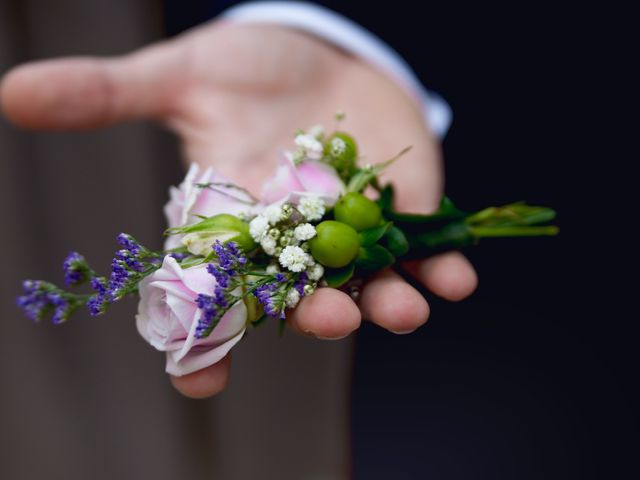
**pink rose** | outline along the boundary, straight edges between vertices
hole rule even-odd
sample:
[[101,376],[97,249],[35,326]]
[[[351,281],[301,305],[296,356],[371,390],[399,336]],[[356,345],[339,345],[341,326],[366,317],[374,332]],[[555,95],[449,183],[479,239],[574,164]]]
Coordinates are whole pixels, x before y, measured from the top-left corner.
[[[222,185],[230,182],[209,167],[200,175],[200,168],[196,163],[191,165],[184,180],[179,187],[170,187],[170,199],[163,209],[170,228],[183,226],[199,221],[197,215],[209,217],[222,213],[226,213],[236,215],[241,212],[249,211],[254,203],[253,199],[241,189]],[[166,250],[181,246],[179,234],[168,237],[165,246]],[[201,188],[196,185],[214,183],[219,185],[213,185],[209,188]]]
[[186,375],[216,363],[223,358],[242,337],[246,329],[247,311],[244,302],[239,301],[223,316],[218,324],[207,338],[199,339],[195,337],[195,332],[201,313],[195,302],[199,293],[212,294],[216,285],[216,279],[207,272],[205,264],[183,270],[172,256],[166,256],[160,269],[144,279],[139,285],[140,298],[136,323],[139,332],[145,340],[158,350],[165,351],[167,356],[166,371],[175,376]]
[[319,161],[306,160],[296,167],[289,154],[282,157],[274,175],[265,181],[262,191],[261,202],[265,204],[275,203],[293,193],[313,193],[323,198],[328,206],[332,206],[346,189],[344,184],[333,167]]

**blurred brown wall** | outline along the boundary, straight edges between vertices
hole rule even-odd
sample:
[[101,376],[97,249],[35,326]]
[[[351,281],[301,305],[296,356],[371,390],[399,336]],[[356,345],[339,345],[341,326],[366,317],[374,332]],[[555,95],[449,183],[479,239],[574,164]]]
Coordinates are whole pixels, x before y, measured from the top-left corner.
[[[221,397],[205,401],[190,401],[173,392],[164,373],[164,357],[140,340],[134,326],[135,301],[117,305],[104,317],[92,318],[83,313],[59,328],[47,323],[35,325],[21,316],[15,305],[22,278],[41,278],[62,282],[60,263],[69,250],[79,250],[98,268],[108,266],[119,231],[127,231],[151,246],[159,246],[163,222],[161,210],[168,186],[181,180],[176,141],[155,125],[130,124],[91,133],[31,133],[20,131],[0,118],[0,206],[2,269],[0,296],[0,378],[4,379],[0,397],[0,479],[214,478],[343,479],[348,468],[348,390],[350,370],[350,342],[324,343],[287,335],[280,340],[273,325],[252,333],[235,349],[231,386]],[[161,37],[162,14],[159,2],[140,0],[56,0],[50,1],[0,0],[0,73],[21,62],[63,55],[111,55],[123,53]]]

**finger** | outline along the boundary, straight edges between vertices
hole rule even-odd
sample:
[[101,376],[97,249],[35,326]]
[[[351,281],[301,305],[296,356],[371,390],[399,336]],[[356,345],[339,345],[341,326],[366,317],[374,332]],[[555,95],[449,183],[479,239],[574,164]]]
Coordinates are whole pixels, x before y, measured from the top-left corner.
[[452,301],[459,301],[472,294],[478,286],[478,278],[474,268],[466,258],[461,253],[453,251],[438,255],[419,262],[411,262],[406,265],[408,271],[431,291],[442,298]]
[[0,87],[0,104],[7,118],[22,127],[34,129],[87,129],[105,126],[122,121],[143,118],[157,118],[165,115],[180,88],[180,60],[176,47],[170,43],[152,46],[130,55],[111,59],[89,58],[69,58],[36,62],[14,68],[2,80]]
[[337,339],[345,337],[358,328],[361,322],[361,315],[359,309],[347,294],[339,290],[328,288],[320,288],[312,295],[304,297],[295,309],[288,315],[291,326],[300,333],[309,334],[322,339]]
[[229,353],[221,360],[215,364],[190,374],[178,377],[170,375],[171,384],[182,394],[190,398],[197,399],[206,398],[220,393],[227,385],[229,375],[231,360],[231,354]]
[[395,333],[409,333],[415,330],[427,321],[430,311],[428,303],[418,291],[406,282],[395,272],[388,270],[379,274],[367,284],[362,291],[360,304],[364,317],[376,324]]

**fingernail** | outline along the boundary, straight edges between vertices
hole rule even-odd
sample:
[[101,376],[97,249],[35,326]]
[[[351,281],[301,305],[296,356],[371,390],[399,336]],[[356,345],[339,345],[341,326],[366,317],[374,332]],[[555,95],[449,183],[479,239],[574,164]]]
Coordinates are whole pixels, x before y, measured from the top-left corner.
[[404,335],[412,333],[417,329],[403,330],[405,331],[398,331],[389,329],[390,332],[395,334],[398,335]]
[[316,337],[317,338],[321,340],[340,340],[345,338],[350,334],[346,334],[346,335],[338,337],[324,337],[319,335],[315,335]]

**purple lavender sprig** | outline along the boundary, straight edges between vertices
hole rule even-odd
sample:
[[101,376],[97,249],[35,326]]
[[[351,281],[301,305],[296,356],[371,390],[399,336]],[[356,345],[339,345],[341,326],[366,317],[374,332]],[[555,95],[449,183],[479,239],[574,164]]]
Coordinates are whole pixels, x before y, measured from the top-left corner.
[[217,240],[212,247],[217,258],[218,264],[207,264],[207,270],[216,280],[216,286],[212,295],[200,293],[195,300],[198,307],[202,312],[196,328],[196,338],[205,338],[209,336],[224,314],[241,298],[232,292],[245,283],[243,278],[248,272],[248,260],[235,242],[228,242],[226,245]]
[[[201,315],[196,328],[196,338],[205,338],[209,336],[226,312],[238,302],[251,295],[257,299],[264,311],[263,317],[279,319],[284,326],[285,309],[295,303],[308,292],[309,278],[305,272],[295,273],[290,271],[279,273],[254,272],[250,270],[251,266],[236,242],[230,242],[224,244],[217,240],[212,247],[216,257],[217,263],[211,263],[207,265],[207,271],[216,279],[216,285],[212,294],[201,293],[194,300],[201,311]],[[253,323],[257,324],[262,320],[258,319]]]
[[143,256],[150,253],[150,251],[144,247],[136,240],[131,235],[124,233],[120,233],[117,237],[117,241],[120,246],[124,249],[130,252],[135,257],[143,255]]
[[160,252],[154,252],[144,247],[130,235],[121,232],[116,239],[122,248],[115,255],[111,264],[111,271],[108,278],[98,276],[91,268],[84,257],[76,252],[69,252],[63,263],[64,283],[69,286],[76,286],[89,282],[95,294],[79,294],[66,291],[49,282],[28,280],[23,283],[24,293],[17,299],[17,303],[29,318],[38,321],[51,313],[53,323],[62,323],[80,307],[86,305],[92,317],[106,312],[109,304],[121,299],[128,294],[136,292],[138,284],[143,278],[159,268],[164,254]]
[[111,263],[111,271],[108,280],[104,277],[94,277],[90,283],[96,293],[88,299],[87,304],[91,316],[96,316],[106,312],[108,305],[120,300],[129,294],[136,292],[138,284],[143,278],[152,273],[160,267],[159,260],[163,254],[154,252],[141,245],[136,239],[125,233],[120,233],[117,237],[118,244],[123,248],[117,252]]
[[89,266],[85,258],[77,252],[70,252],[65,259],[63,263],[64,280],[66,285],[71,286],[75,286],[80,285],[88,281],[96,275]]
[[91,286],[97,292],[93,295],[91,295],[86,304],[89,310],[91,316],[96,316],[105,313],[108,304],[111,303],[108,291],[109,291],[108,284],[104,277],[97,277],[91,280]]
[[[280,333],[283,334],[285,323],[285,309],[295,307],[301,298],[312,293],[316,287],[317,283],[310,280],[306,272],[294,273],[292,272],[276,273],[273,277],[260,281],[252,292],[262,306],[266,317],[280,320],[279,329]],[[260,319],[255,323],[260,323]]]
[[255,289],[253,293],[263,307],[265,314],[270,317],[275,318],[284,318],[285,304],[285,292],[288,277],[281,273],[276,273],[272,280],[262,283]]
[[47,314],[52,313],[52,323],[59,324],[65,322],[71,314],[86,302],[88,296],[70,293],[62,290],[50,282],[26,280],[23,284],[24,294],[18,297],[17,302],[18,306],[23,309],[26,315],[35,322],[42,320]]

